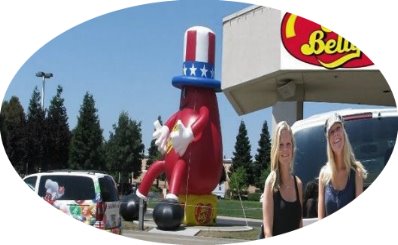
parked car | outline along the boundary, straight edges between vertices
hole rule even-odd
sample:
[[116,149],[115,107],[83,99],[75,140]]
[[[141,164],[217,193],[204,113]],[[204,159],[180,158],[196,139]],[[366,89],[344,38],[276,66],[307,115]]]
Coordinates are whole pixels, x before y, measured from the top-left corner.
[[44,199],[53,206],[76,219],[100,229],[106,230],[117,234],[121,234],[121,218],[119,212],[120,203],[116,184],[114,180],[110,175],[103,173],[88,171],[74,171],[65,170],[61,171],[54,171],[31,174],[27,176],[23,179],[25,183],[31,187],[40,197]]
[[294,173],[301,178],[304,187],[310,181],[316,181],[319,176],[320,170],[327,160],[326,151],[326,141],[324,125],[326,120],[331,114],[336,112],[343,116],[344,120],[344,124],[356,157],[364,166],[368,172],[368,176],[364,183],[364,190],[376,179],[387,163],[390,156],[395,145],[398,128],[398,113],[395,107],[390,109],[349,109],[320,114],[295,122],[292,126],[292,130],[295,138],[296,148],[294,166]]
[[221,182],[223,183],[219,183],[212,192],[212,194],[216,195],[218,199],[224,199],[225,197],[226,190],[225,189],[225,182]]

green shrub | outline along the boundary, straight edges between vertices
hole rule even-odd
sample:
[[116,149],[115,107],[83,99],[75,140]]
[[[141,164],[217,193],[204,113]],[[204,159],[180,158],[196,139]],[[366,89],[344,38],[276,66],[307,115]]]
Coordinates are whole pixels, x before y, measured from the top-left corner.
[[254,192],[256,193],[249,193],[247,197],[248,201],[259,201],[262,193]]
[[153,192],[158,192],[162,193],[162,189],[157,187],[158,186],[152,185],[150,191]]

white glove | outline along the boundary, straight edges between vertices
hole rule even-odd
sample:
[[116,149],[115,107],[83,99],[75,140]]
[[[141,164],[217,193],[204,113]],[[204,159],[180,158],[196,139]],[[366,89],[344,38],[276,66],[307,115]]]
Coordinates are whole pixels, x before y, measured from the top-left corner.
[[156,120],[154,123],[155,130],[152,136],[153,136],[153,139],[156,139],[155,144],[158,148],[159,151],[163,154],[166,152],[167,148],[167,140],[169,133],[169,129],[168,127],[164,125],[162,126],[159,121],[160,120]]
[[170,138],[171,138],[174,150],[181,156],[184,155],[185,152],[188,146],[193,140],[194,138],[193,133],[190,127],[185,127],[179,119],[176,124],[175,129],[170,134]]

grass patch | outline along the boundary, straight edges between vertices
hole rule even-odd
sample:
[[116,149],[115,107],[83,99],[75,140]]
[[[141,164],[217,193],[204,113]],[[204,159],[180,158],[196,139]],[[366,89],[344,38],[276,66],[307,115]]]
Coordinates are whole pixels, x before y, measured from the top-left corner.
[[232,200],[222,199],[224,200],[219,200],[218,205],[217,215],[233,217],[237,217],[244,218],[246,214],[246,218],[261,219],[262,219],[262,205],[260,202],[256,201],[242,201],[242,203],[238,200]]
[[[241,202],[238,200],[219,199],[217,207],[217,215],[232,217],[237,217],[244,218],[246,214],[246,218],[262,219],[262,204],[257,201],[248,201],[246,200]],[[153,201],[149,200],[147,204],[147,208],[154,208],[159,202],[159,200],[155,200]],[[243,205],[243,210],[242,208]]]

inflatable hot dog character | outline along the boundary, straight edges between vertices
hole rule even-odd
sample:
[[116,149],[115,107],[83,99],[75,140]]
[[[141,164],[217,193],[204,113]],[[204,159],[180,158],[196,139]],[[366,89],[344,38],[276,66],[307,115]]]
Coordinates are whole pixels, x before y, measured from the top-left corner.
[[[189,224],[199,224],[203,225],[210,224],[215,221],[215,202],[211,193],[220,180],[223,169],[222,160],[222,142],[219,115],[216,92],[220,91],[220,81],[214,80],[215,40],[215,34],[207,27],[195,26],[185,31],[183,75],[172,78],[172,84],[181,90],[180,106],[178,111],[169,118],[163,126],[155,121],[155,131],[153,135],[156,140],[155,143],[164,155],[164,159],[153,163],[146,173],[137,191],[138,196],[145,199],[155,178],[164,172],[168,182],[169,189],[164,201],[154,209],[154,218],[159,228],[168,229],[177,228],[181,222],[180,214],[184,211],[184,223]],[[177,217],[171,218],[162,215],[171,212]],[[182,205],[184,210],[179,210]]]

